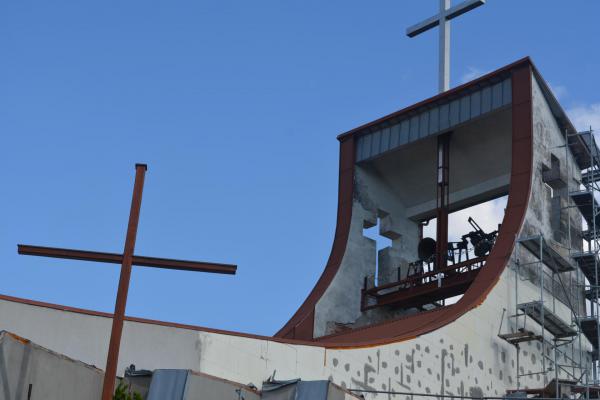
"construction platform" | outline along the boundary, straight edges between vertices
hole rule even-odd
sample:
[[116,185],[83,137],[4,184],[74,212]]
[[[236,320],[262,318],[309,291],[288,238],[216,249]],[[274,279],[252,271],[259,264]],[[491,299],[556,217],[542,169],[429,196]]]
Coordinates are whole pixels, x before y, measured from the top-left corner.
[[596,229],[600,228],[600,206],[594,197],[592,191],[588,190],[580,190],[578,191],[570,192],[569,194],[574,204],[576,205],[587,224],[589,229],[593,229],[595,223]]
[[543,305],[542,301],[535,301],[526,303],[518,304],[517,308],[535,321],[547,331],[551,333],[556,339],[559,339],[577,336],[577,330],[562,320],[559,316]]
[[538,341],[543,342],[543,337],[537,334],[532,331],[526,330],[524,328],[520,328],[517,332],[513,332],[505,334],[499,334],[498,336],[502,339],[506,341],[510,344],[515,346],[523,342]]
[[581,183],[586,186],[588,186],[596,182],[600,181],[600,171],[595,169],[592,169],[582,173],[581,178]]
[[583,274],[587,278],[590,283],[595,284],[596,282],[596,261],[597,255],[595,252],[587,251],[585,252],[581,252],[573,253],[572,256],[579,266]]
[[[529,398],[543,398],[541,399],[560,398],[563,396],[564,389],[568,389],[567,392],[572,392],[579,393],[576,388],[581,388],[576,381],[568,379],[558,379],[558,383],[555,377],[543,388],[525,388],[508,390],[507,394],[512,396],[508,397],[513,399],[522,398],[520,399]],[[524,393],[528,396],[526,397],[515,396],[520,393]],[[557,386],[559,392],[557,394]]]
[[[362,294],[363,310],[385,307],[420,308],[425,305],[434,304],[442,300],[461,295],[465,292],[477,276],[485,261],[485,257],[479,257],[449,266],[442,269],[412,275],[399,281],[367,289],[363,289]],[[370,305],[368,299],[375,299],[375,303]]]
[[560,273],[572,271],[575,269],[572,264],[549,245],[546,242],[544,238],[538,235],[519,239],[519,242],[555,273]]
[[600,165],[600,150],[590,131],[585,131],[583,132],[578,132],[577,134],[569,135],[567,140],[568,144],[577,164],[581,170],[587,169],[594,165]]

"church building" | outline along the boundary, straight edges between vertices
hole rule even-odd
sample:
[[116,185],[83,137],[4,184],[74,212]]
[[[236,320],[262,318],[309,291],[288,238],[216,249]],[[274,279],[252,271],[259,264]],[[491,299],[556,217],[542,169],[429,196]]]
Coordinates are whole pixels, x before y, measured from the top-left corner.
[[[412,399],[429,395],[460,397],[553,397],[597,396],[598,350],[598,242],[599,209],[595,195],[600,177],[600,153],[591,131],[577,132],[533,62],[527,57],[486,75],[339,135],[339,168],[337,222],[330,255],[314,288],[285,325],[271,337],[129,317],[125,320],[117,373],[121,377],[131,364],[142,370],[181,369],[261,389],[272,380],[329,381],[349,394],[370,399]],[[0,328],[84,363],[104,368],[111,328],[110,314],[0,295]],[[468,218],[469,231],[456,232],[452,223],[458,211],[499,199],[507,201],[504,211],[493,230],[483,230],[473,218]],[[381,250],[365,232],[374,230],[390,244]]]

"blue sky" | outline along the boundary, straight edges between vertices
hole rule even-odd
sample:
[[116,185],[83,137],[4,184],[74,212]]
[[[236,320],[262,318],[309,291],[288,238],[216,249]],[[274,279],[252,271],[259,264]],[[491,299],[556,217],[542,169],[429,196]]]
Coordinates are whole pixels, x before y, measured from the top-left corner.
[[[0,293],[103,311],[113,310],[119,266],[18,256],[15,244],[24,243],[115,252],[122,252],[136,161],[149,164],[136,251],[142,255],[238,263],[238,276],[224,276],[134,267],[127,310],[129,315],[271,335],[286,322],[310,291],[326,263],[334,234],[337,194],[338,133],[435,94],[437,86],[437,30],[408,40],[405,28],[436,12],[437,0],[327,1],[130,1],[91,2],[71,1],[5,1],[0,6],[0,210]],[[594,124],[600,130],[599,54],[597,21],[600,1],[489,0],[487,4],[453,22],[452,85],[530,55],[578,125]]]

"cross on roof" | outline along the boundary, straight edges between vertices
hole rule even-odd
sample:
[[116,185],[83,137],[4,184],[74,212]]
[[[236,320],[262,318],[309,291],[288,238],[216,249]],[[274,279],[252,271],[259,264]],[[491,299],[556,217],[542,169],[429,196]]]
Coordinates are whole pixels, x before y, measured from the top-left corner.
[[450,20],[484,4],[486,0],[467,0],[457,5],[451,7],[451,0],[439,0],[440,8],[439,14],[433,16],[419,23],[408,28],[406,32],[407,36],[412,38],[439,25],[439,93],[449,90],[450,78]]
[[236,265],[211,263],[148,257],[134,255],[134,251],[142,197],[145,173],[148,167],[144,164],[136,164],[136,172],[132,202],[123,254],[97,252],[25,245],[18,245],[18,254],[71,259],[122,264],[113,319],[103,386],[102,400],[111,400],[113,396],[120,344],[125,314],[126,303],[132,265],[202,272],[229,274],[235,274],[237,269]]

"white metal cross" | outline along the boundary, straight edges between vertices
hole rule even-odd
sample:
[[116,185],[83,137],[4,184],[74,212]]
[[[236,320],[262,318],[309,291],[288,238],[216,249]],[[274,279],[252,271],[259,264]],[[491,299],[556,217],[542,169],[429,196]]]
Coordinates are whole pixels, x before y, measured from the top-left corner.
[[451,7],[450,0],[439,0],[440,6],[439,14],[431,17],[419,23],[408,28],[406,32],[407,36],[414,37],[439,25],[439,89],[440,93],[448,90],[450,82],[450,20],[484,4],[486,0],[467,0],[455,6]]

